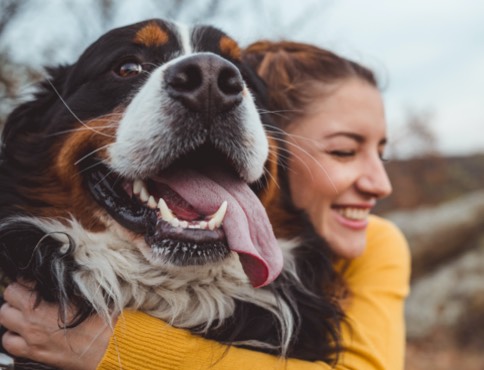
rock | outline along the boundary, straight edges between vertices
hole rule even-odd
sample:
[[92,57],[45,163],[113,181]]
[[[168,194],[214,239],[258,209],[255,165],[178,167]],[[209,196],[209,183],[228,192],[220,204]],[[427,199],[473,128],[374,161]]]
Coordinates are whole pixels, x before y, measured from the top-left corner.
[[392,220],[403,230],[409,241],[412,255],[412,279],[416,279],[438,268],[441,264],[450,262],[466,251],[476,246],[476,242],[484,232],[484,189],[463,196],[453,201],[434,207],[430,207],[404,212],[394,212],[384,216]]
[[406,304],[407,337],[410,341],[435,340],[436,333],[446,333],[458,346],[469,347],[483,345],[484,339],[484,189],[463,196],[453,201],[434,207],[429,207],[406,212],[395,212],[385,216],[397,224],[408,238],[412,255],[412,281],[411,292]]

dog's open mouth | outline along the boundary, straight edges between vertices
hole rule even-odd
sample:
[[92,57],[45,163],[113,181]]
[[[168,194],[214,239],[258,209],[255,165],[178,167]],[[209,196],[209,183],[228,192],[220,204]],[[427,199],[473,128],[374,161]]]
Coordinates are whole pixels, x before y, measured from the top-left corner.
[[102,164],[98,164],[89,171],[86,179],[88,187],[96,200],[120,225],[136,233],[143,235],[146,242],[151,248],[153,257],[180,266],[199,265],[221,261],[233,251],[238,253],[245,272],[254,286],[266,285],[276,277],[282,266],[282,260],[279,255],[277,244],[264,208],[250,188],[231,171],[212,168],[192,168],[185,166],[174,166],[148,179],[129,180],[120,178]]

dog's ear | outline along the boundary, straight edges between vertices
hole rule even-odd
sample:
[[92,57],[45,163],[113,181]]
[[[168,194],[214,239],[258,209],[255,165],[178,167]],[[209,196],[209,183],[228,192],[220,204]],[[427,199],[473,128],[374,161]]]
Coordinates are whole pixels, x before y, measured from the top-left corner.
[[39,276],[49,277],[51,266],[46,265],[52,260],[52,255],[58,252],[61,248],[62,244],[59,240],[47,235],[39,228],[30,223],[23,221],[7,221],[0,224],[0,268],[9,280],[14,281],[20,279],[31,281],[36,281],[37,284],[41,283],[40,290],[44,299],[53,300],[54,296],[51,290],[55,284],[51,287],[47,286],[53,281],[37,281]]
[[[47,70],[51,77],[39,84],[37,92],[30,101],[24,103],[17,107],[8,117],[1,135],[0,144],[0,181],[3,190],[0,196],[0,208],[10,203],[7,199],[16,193],[15,189],[20,176],[27,176],[34,171],[40,168],[37,162],[46,156],[49,148],[46,142],[44,133],[49,129],[49,123],[55,121],[51,118],[55,112],[54,105],[63,103],[58,94],[62,94],[65,79],[70,67],[66,66]],[[0,209],[0,215],[4,214],[5,209]]]
[[49,108],[59,101],[62,94],[63,88],[70,66],[60,66],[55,68],[48,68],[46,71],[50,77],[39,84],[38,91],[34,95],[33,99],[17,107],[8,117],[2,133],[2,156],[10,150],[15,150],[17,137],[27,135],[34,134],[43,130],[45,122],[44,118]]
[[66,308],[68,304],[73,303],[77,310],[71,322],[66,321],[65,324],[79,323],[88,316],[92,309],[73,280],[73,272],[79,269],[73,255],[75,244],[74,240],[67,233],[48,233],[32,223],[21,219],[17,220],[13,219],[0,224],[0,270],[9,281],[25,280],[35,283],[35,291],[39,293],[38,298],[57,303]]
[[281,130],[277,129],[273,122],[268,109],[268,89],[266,84],[248,62],[242,61],[237,64],[244,80],[253,96],[268,137],[270,150],[269,151],[269,157],[265,165],[265,173],[270,175],[263,176],[257,181],[251,184],[252,189],[260,199],[265,208],[278,197],[279,167],[279,148],[281,145]]
[[236,64],[240,71],[245,82],[255,98],[256,104],[259,108],[265,109],[268,105],[268,92],[266,84],[258,75],[254,69],[248,64],[244,62],[238,62]]

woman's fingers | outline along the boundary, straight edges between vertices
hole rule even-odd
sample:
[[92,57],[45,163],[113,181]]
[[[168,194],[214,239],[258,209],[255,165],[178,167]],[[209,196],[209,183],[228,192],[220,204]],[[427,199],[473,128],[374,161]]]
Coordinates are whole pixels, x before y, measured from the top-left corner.
[[[21,282],[9,284],[4,293],[5,302],[0,308],[0,323],[8,330],[2,339],[3,347],[12,355],[26,358],[53,366],[68,370],[78,370],[95,369],[103,356],[109,342],[111,334],[111,327],[98,315],[91,316],[74,328],[66,329],[59,327],[59,306],[42,300],[38,301],[32,285]],[[67,315],[71,316],[75,311],[73,307],[67,307]],[[117,318],[113,317],[113,326]]]
[[2,338],[2,344],[6,351],[12,355],[18,357],[28,357],[29,353],[28,352],[28,346],[26,342],[23,337],[11,331],[7,331]]
[[58,316],[58,307],[50,303],[43,301],[37,302],[37,296],[32,290],[32,285],[20,283],[11,283],[6,288],[4,292],[4,299],[5,303],[0,307],[0,323],[7,331],[2,338],[2,342],[6,350],[13,355],[25,357],[35,352],[38,359],[39,352],[50,339],[53,334],[59,331]]
[[32,291],[33,285],[29,283],[24,282],[20,283],[19,282],[15,282],[10,284],[5,288],[3,296],[5,301],[14,307],[24,312],[32,310],[34,306],[36,299],[36,294]]
[[0,307],[0,325],[4,327],[8,330],[17,333],[22,333],[25,326],[25,322],[23,313],[18,309],[12,306],[7,302]]

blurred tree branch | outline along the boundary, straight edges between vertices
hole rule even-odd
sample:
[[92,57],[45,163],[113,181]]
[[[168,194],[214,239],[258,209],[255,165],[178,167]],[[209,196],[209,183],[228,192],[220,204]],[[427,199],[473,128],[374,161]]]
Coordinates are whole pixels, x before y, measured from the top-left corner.
[[16,15],[19,11],[25,4],[25,0],[3,0],[0,3],[0,37],[3,32],[6,26]]
[[406,115],[404,125],[394,136],[389,146],[389,154],[391,158],[424,158],[428,157],[439,156],[438,143],[437,135],[432,126],[433,114],[431,111],[423,110],[408,109]]
[[[12,108],[20,84],[18,79],[19,75],[19,69],[25,71],[30,78],[32,75],[31,71],[23,70],[27,68],[21,66],[18,68],[12,65],[10,55],[6,50],[2,49],[0,52],[0,130],[2,128],[6,114]],[[25,5],[26,1],[24,0],[3,0],[0,3],[0,40],[2,37],[6,28],[16,17]]]

